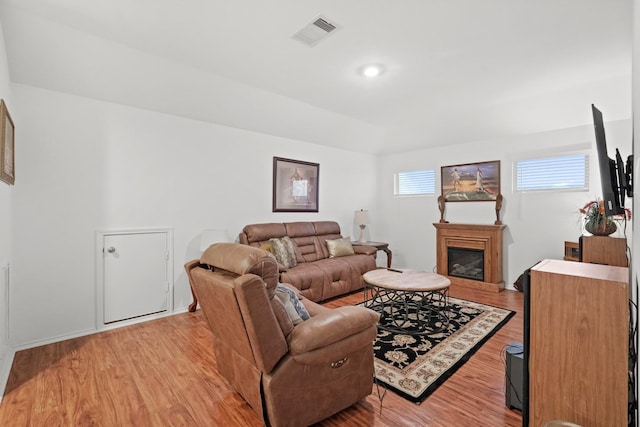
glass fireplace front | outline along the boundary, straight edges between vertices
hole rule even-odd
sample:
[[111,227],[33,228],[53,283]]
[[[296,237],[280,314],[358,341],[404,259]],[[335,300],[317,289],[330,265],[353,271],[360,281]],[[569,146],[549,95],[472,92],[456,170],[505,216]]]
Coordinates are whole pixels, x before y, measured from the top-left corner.
[[484,281],[484,250],[480,249],[472,249],[452,247],[447,248],[448,253],[447,257],[448,263],[448,275],[463,278],[479,281]]

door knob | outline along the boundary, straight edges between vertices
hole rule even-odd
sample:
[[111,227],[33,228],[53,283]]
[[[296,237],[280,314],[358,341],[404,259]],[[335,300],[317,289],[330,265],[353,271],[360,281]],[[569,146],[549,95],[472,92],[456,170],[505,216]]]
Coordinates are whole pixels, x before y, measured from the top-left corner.
[[116,250],[116,248],[112,246],[111,246],[107,248],[107,252],[110,253],[114,253]]

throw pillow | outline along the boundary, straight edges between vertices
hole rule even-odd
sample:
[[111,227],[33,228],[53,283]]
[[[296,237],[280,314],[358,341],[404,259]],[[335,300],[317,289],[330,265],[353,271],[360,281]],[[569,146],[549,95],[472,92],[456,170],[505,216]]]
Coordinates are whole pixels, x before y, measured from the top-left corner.
[[274,255],[279,263],[283,265],[287,268],[295,267],[297,264],[297,260],[293,243],[288,236],[286,236],[280,239],[276,238],[269,239],[271,247],[271,251]]
[[289,255],[291,262],[290,268],[291,267],[295,267],[297,264],[297,257],[294,242],[287,236],[281,238],[285,245],[285,247]]
[[288,294],[278,289],[276,289],[275,293],[277,298],[281,301],[289,318],[294,326],[302,322],[302,318],[298,314],[290,299]]
[[326,242],[329,253],[330,258],[341,257],[341,256],[352,255],[355,253],[349,237],[344,238],[332,240],[327,240]]
[[271,300],[271,306],[278,322],[284,335],[287,336],[293,330],[294,326],[282,300],[275,291]]
[[282,292],[287,294],[289,300],[293,306],[299,316],[303,320],[309,320],[310,316],[305,306],[301,303],[299,298],[297,294],[291,289],[279,283],[276,288],[276,292]]
[[270,243],[265,243],[260,246],[260,249],[264,250],[271,253],[272,252],[272,248]]

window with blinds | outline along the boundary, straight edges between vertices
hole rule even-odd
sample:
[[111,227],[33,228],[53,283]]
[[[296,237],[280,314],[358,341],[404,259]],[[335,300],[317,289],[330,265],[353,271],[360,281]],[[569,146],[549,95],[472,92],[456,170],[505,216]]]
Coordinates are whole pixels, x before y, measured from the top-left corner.
[[517,191],[561,190],[588,190],[589,162],[589,156],[586,154],[570,155],[522,160],[516,162],[515,178]]
[[435,194],[435,170],[431,169],[426,170],[421,170],[400,172],[395,175],[395,184],[394,195],[399,196],[426,195],[431,194]]

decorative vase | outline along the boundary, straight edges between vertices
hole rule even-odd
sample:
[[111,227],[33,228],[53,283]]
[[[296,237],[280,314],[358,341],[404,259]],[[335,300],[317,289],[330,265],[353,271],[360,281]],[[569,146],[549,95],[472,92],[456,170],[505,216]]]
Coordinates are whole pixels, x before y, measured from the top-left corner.
[[617,229],[616,223],[612,219],[604,218],[598,221],[593,219],[586,222],[585,227],[586,231],[596,236],[608,236],[614,233]]

